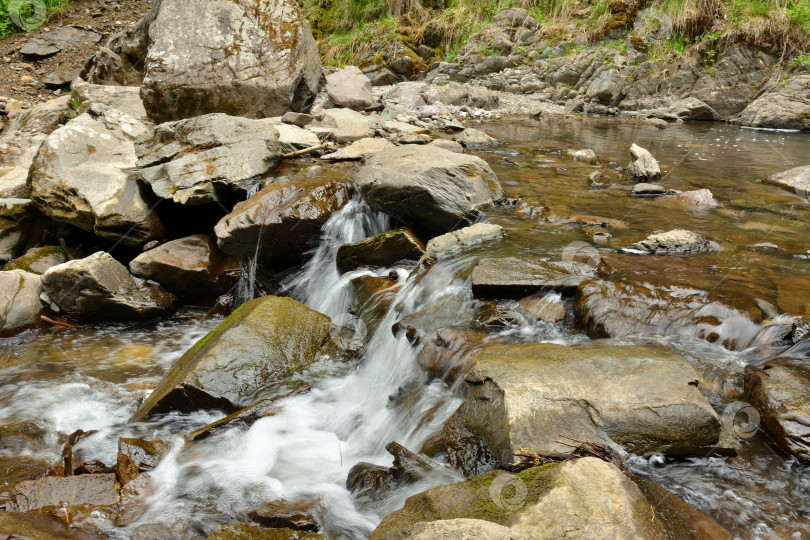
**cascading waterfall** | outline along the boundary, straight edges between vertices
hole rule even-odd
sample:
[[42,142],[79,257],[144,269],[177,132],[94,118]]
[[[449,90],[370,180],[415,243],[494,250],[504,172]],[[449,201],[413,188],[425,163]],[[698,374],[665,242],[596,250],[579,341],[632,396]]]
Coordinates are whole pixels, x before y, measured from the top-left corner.
[[[362,364],[339,377],[325,379],[313,385],[310,393],[285,400],[281,413],[258,421],[247,430],[233,429],[187,448],[179,440],[173,450],[151,474],[154,486],[146,511],[129,529],[133,533],[146,524],[158,522],[174,527],[189,527],[206,534],[219,522],[238,521],[249,508],[276,498],[321,500],[322,522],[331,538],[366,538],[382,517],[402,505],[406,497],[428,488],[461,479],[454,470],[440,466],[428,478],[394,492],[392,496],[369,507],[359,507],[344,486],[349,469],[360,461],[390,466],[393,458],[384,450],[387,443],[396,441],[416,451],[458,406],[461,401],[442,382],[429,381],[416,362],[416,350],[404,339],[397,339],[388,329],[401,317],[450,293],[469,297],[469,285],[448,272],[442,278],[427,280],[425,284],[408,282],[398,292],[395,301],[366,346]],[[348,277],[339,275],[335,267],[335,254],[340,244],[359,240],[388,229],[388,219],[373,212],[361,200],[353,200],[326,223],[321,244],[301,272],[286,284],[292,296],[333,317],[345,313],[351,297]],[[401,405],[388,400],[399,388],[417,384],[421,390],[417,399]],[[404,284],[407,272],[398,268]],[[370,271],[351,272],[354,277]],[[202,521],[188,522],[188,515]]]

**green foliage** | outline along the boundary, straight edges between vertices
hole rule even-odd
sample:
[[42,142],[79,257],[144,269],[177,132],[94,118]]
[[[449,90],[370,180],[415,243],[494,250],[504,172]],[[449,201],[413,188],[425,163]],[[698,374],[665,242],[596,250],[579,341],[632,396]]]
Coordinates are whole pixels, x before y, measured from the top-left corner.
[[791,59],[788,64],[789,68],[795,70],[799,70],[803,69],[810,73],[810,55],[802,53],[797,56]]
[[[38,0],[35,2],[31,0],[0,0],[0,40],[19,30],[32,31],[37,29],[46,21],[48,16],[51,14],[65,10],[69,4],[69,0]],[[45,11],[41,13],[37,11],[38,6],[45,6]],[[16,16],[22,27],[18,26],[12,18],[12,16]]]

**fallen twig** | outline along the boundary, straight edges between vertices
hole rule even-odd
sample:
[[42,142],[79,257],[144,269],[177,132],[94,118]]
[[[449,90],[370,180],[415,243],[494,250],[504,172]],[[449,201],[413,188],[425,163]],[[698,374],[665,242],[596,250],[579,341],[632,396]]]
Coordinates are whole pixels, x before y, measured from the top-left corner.
[[42,315],[41,318],[43,321],[54,325],[59,326],[71,328],[83,328],[82,326],[76,325],[71,324],[63,321],[54,320],[46,316]]
[[303,149],[292,152],[291,153],[283,154],[282,158],[291,158],[303,155],[323,149],[328,146],[324,143],[318,145]]

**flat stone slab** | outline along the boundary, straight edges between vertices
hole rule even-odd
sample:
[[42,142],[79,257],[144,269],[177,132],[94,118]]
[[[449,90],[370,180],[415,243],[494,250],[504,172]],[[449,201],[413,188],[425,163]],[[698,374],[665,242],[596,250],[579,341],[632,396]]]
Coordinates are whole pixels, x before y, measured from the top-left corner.
[[31,39],[19,50],[20,54],[28,56],[45,57],[58,53],[67,45],[71,43],[98,43],[101,39],[101,35],[94,32],[71,26],[65,26]]
[[88,505],[97,507],[102,506],[112,506],[117,504],[117,495],[115,485],[115,473],[107,474],[91,474],[68,477],[45,477],[41,479],[21,482],[17,484],[7,504],[7,509],[11,511],[28,512],[45,509],[61,511],[61,503],[65,502],[72,507]]
[[524,258],[508,257],[483,259],[474,268],[472,274],[472,288],[474,296],[481,298],[519,298],[543,291],[554,291],[566,294],[574,294],[580,283],[595,276],[597,271],[586,263],[559,261],[548,261],[537,258]]

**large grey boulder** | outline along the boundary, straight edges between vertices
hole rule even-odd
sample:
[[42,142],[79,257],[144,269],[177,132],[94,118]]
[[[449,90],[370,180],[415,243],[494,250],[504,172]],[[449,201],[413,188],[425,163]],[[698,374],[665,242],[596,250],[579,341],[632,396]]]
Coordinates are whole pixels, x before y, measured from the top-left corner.
[[342,109],[337,108],[325,110],[317,121],[312,124],[311,127],[320,129],[324,132],[331,132],[333,137],[340,143],[349,143],[374,136],[378,123],[371,117],[350,109]]
[[27,179],[35,157],[46,136],[42,134],[35,134],[17,131],[4,132],[0,138],[0,198],[30,198],[30,191],[27,185]]
[[137,166],[141,178],[150,185],[157,196],[187,205],[211,203],[219,200],[221,192],[248,191],[257,176],[263,174],[276,164],[280,157],[277,129],[265,122],[215,113],[194,118],[161,124],[146,132],[136,141],[135,150],[138,157]]
[[130,262],[129,267],[133,275],[157,282],[170,292],[189,302],[204,305],[212,304],[217,297],[229,291],[234,284],[234,279],[230,274],[239,269],[239,261],[235,258],[222,253],[217,246],[216,236],[199,234],[168,242],[141,254]]
[[738,115],[738,123],[743,126],[766,128],[804,130],[810,130],[810,75],[794,75],[787,80],[786,84],[772,84],[771,88],[752,102]]
[[661,172],[657,162],[649,151],[633,143],[630,149],[631,161],[626,170],[634,180],[642,182],[653,182],[661,178]]
[[175,120],[216,112],[252,118],[279,116],[287,111],[308,112],[321,83],[322,73],[318,50],[309,25],[295,2],[287,0],[162,0],[155,3],[148,17],[151,21],[146,27],[148,50],[145,57],[145,72],[141,94],[147,113],[158,122]]
[[792,191],[806,202],[810,202],[810,165],[797,167],[769,176],[765,181],[766,183],[778,186],[786,190]]
[[133,277],[124,266],[105,252],[98,252],[83,259],[74,260],[50,268],[42,276],[42,285],[48,299],[55,310],[78,319],[102,321],[124,321],[148,319],[169,314],[179,306],[178,299],[158,286]]
[[0,271],[0,334],[14,332],[37,323],[44,308],[40,299],[42,288],[40,276],[21,270]]
[[140,421],[150,415],[174,410],[185,411],[214,408],[223,409],[230,413],[263,399],[283,394],[300,381],[303,371],[330,350],[328,345],[331,325],[330,318],[288,298],[267,296],[247,302],[235,311],[213,331],[199,341],[180,358],[134,414],[132,421]]
[[[803,461],[810,461],[810,371],[805,361],[800,359],[780,358],[768,362],[765,366],[760,367],[749,365],[745,367],[745,391],[746,397],[759,413],[761,420],[761,428],[765,430],[772,441],[784,451]],[[749,414],[748,425],[757,424],[747,411],[735,411],[739,414]]]
[[103,105],[94,105],[88,111],[52,133],[43,144],[36,158],[29,180],[32,199],[41,212],[52,219],[69,223],[104,238],[130,246],[139,246],[163,234],[163,227],[156,213],[142,196],[134,169],[136,162],[134,142],[136,138],[146,132],[146,126],[134,117]]
[[714,242],[706,240],[696,233],[683,229],[676,229],[669,231],[650,235],[644,239],[628,246],[624,251],[653,255],[681,255],[698,253],[715,252],[719,251],[719,246]]
[[355,66],[347,66],[331,74],[326,77],[326,92],[331,102],[337,106],[357,110],[364,110],[373,104],[373,97],[371,89],[371,81],[360,69]]
[[699,377],[693,367],[671,349],[658,346],[620,346],[602,342],[580,346],[562,346],[554,344],[525,344],[488,347],[466,359],[464,380],[468,396],[460,408],[465,427],[482,438],[501,465],[507,467],[516,461],[515,452],[522,448],[538,452],[570,452],[567,442],[613,442],[634,453],[660,452],[669,455],[705,454],[720,441],[721,425],[716,413],[693,383]]
[[469,224],[482,212],[503,198],[503,191],[494,172],[485,161],[477,157],[422,145],[403,145],[378,152],[371,157],[357,175],[357,185],[370,204],[418,230],[436,236]]
[[260,260],[267,262],[280,261],[298,261],[320,235],[321,229],[332,213],[343,207],[351,199],[351,185],[347,180],[314,178],[271,184],[247,200],[236,204],[232,211],[218,222],[215,228],[219,246],[224,252],[239,258],[243,258],[257,254]]

